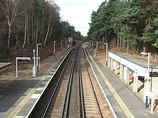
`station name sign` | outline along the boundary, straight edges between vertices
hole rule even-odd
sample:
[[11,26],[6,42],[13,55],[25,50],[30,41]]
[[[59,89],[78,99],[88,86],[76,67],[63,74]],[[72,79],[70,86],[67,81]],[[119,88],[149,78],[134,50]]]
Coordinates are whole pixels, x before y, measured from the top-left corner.
[[158,77],[158,72],[150,72],[149,75],[149,77]]

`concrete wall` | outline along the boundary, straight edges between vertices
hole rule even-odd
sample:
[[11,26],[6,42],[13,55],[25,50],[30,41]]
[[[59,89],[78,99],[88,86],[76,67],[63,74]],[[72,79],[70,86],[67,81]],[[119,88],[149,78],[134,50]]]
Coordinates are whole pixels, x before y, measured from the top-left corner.
[[[145,101],[145,97],[148,93],[149,92],[154,92],[155,97],[157,100],[158,96],[158,77],[154,77],[150,78],[149,77],[147,69],[147,67],[144,67],[139,64],[138,64],[134,62],[129,61],[129,60],[122,57],[118,55],[111,52],[109,52],[108,55],[108,67],[113,71],[114,71],[115,74],[120,74],[119,77],[119,78],[124,80],[125,84],[127,84],[128,85],[131,80],[129,78],[129,74],[133,73],[133,92],[138,92],[138,80],[139,82],[138,77],[140,76],[144,77],[144,103]],[[150,79],[152,80],[147,82],[147,80],[150,80]],[[158,69],[156,70],[153,71],[158,71]]]

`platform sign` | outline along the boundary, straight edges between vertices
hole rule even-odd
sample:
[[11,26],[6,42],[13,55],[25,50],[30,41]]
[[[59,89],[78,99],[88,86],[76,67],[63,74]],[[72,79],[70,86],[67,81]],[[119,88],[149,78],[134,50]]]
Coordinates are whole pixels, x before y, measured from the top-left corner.
[[149,75],[149,77],[158,77],[158,72],[150,72]]
[[16,57],[16,77],[18,81],[18,62],[19,60],[26,61],[30,61],[31,63],[31,58],[29,57]]

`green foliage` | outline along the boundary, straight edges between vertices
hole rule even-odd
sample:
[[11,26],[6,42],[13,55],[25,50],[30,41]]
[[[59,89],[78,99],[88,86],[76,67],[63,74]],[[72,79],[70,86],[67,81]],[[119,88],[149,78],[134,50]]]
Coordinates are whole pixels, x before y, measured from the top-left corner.
[[63,21],[62,23],[61,21],[62,27],[62,37],[66,37],[67,38],[72,35],[75,31],[75,28],[68,23],[67,21]]
[[70,25],[67,21],[63,21],[61,22],[62,32],[62,37],[67,38],[71,36],[76,35],[81,38],[81,32],[77,31],[75,31],[75,27]]
[[[133,0],[131,1],[109,0],[109,2],[103,2],[99,7],[97,11],[93,11],[91,15],[91,19],[90,28],[88,34],[88,39],[91,40],[98,39],[105,40],[105,38],[109,41],[108,36],[111,35],[121,38],[123,40],[131,46],[139,47],[139,46],[138,45],[139,43],[144,42],[153,47],[158,48],[158,13],[157,15],[158,9],[158,1],[156,0]],[[142,46],[140,48],[144,47]]]
[[24,34],[25,36],[24,31],[24,27],[23,27],[19,28],[19,30],[17,32],[16,37],[16,41],[18,46],[22,47],[22,46],[24,39]]
[[38,0],[36,0],[33,5],[34,10],[33,8],[34,12],[35,15],[36,13],[36,17],[39,17],[39,19],[42,15],[42,7],[40,5]]
[[154,38],[154,28],[150,26],[146,26],[144,29],[144,32],[141,34],[143,34],[142,39],[143,41],[148,42],[152,41]]

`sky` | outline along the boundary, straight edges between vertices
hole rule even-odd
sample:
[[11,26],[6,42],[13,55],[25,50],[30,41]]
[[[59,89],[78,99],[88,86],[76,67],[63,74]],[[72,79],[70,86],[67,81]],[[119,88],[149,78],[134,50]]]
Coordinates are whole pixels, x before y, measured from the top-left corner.
[[92,13],[92,11],[97,11],[97,10],[103,1],[106,1],[104,0],[55,0],[55,3],[59,6],[61,10],[60,9],[60,14],[63,21],[68,21],[71,26],[74,26],[76,31],[80,31],[83,36],[86,36],[89,29],[89,24],[87,24],[91,22],[90,18]]

